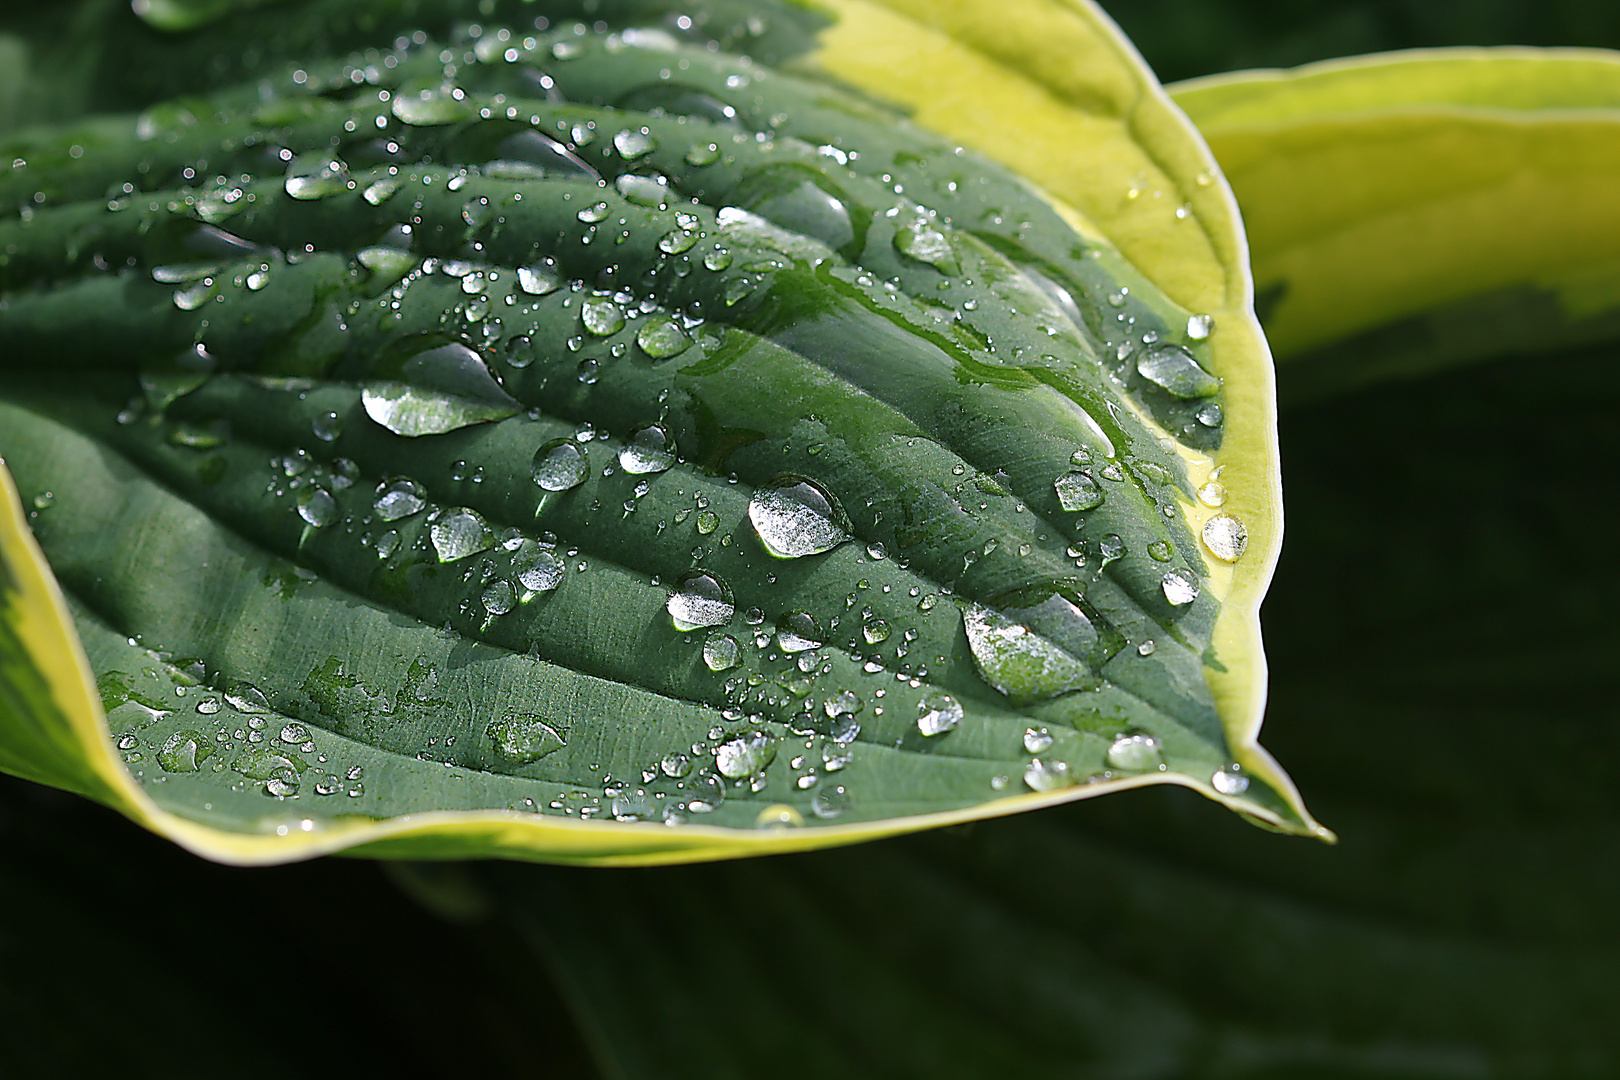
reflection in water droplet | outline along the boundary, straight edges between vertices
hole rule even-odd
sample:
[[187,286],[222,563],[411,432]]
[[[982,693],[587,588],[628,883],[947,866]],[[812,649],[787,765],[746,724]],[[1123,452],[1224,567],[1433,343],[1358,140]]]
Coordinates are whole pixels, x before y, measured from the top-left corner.
[[685,632],[703,628],[724,626],[733,619],[735,608],[729,589],[721,579],[703,570],[692,570],[678,578],[665,606],[677,630]]
[[1223,768],[1215,772],[1211,778],[1211,783],[1215,790],[1223,795],[1234,796],[1243,794],[1250,786],[1250,779],[1241,773],[1240,766],[1234,764]]
[[546,295],[556,290],[561,284],[560,277],[547,267],[538,265],[518,268],[517,273],[519,285],[523,292],[532,295]]
[[[1002,693],[1019,700],[1041,700],[1090,686],[1095,682],[1086,664],[1046,637],[986,606],[974,604],[964,610],[964,627],[977,668],[987,683]],[[1088,630],[1090,641],[1095,641],[1095,631],[1079,610],[1068,603],[1070,621],[1078,641],[1089,645],[1081,636]]]
[[564,747],[566,743],[557,731],[537,716],[509,715],[489,724],[485,733],[493,740],[496,751],[509,762],[521,765],[533,762]]
[[459,508],[447,512],[432,524],[430,531],[431,540],[441,562],[453,562],[487,550],[494,545],[494,535],[482,517],[475,510]]
[[1248,540],[1246,528],[1240,518],[1222,512],[1210,518],[1202,527],[1202,539],[1207,549],[1217,558],[1225,562],[1236,562],[1245,552]]
[[1096,480],[1086,473],[1076,471],[1061,476],[1053,483],[1061,507],[1066,511],[1082,511],[1094,509],[1104,503],[1104,494]]
[[336,502],[330,494],[321,488],[307,488],[299,494],[297,505],[299,516],[309,525],[317,528],[329,525],[338,519],[339,511]]
[[729,670],[737,666],[740,661],[741,651],[738,643],[731,635],[713,634],[705,642],[703,649],[703,659],[710,670],[717,672]]
[[1174,606],[1184,606],[1196,600],[1200,593],[1200,589],[1193,574],[1188,570],[1177,568],[1166,572],[1161,582],[1162,589],[1167,601]]
[[1158,769],[1162,759],[1162,745],[1154,736],[1143,734],[1124,734],[1115,739],[1108,749],[1106,760],[1110,768],[1125,771],[1140,772]]
[[732,739],[715,748],[714,753],[717,772],[729,779],[740,779],[752,776],[767,768],[775,759],[777,752],[776,739],[766,732],[756,731],[750,734]]
[[814,481],[804,477],[788,475],[780,477],[755,491],[748,506],[749,518],[767,551],[779,558],[795,558],[827,552],[850,539],[849,522],[836,498]]
[[647,474],[663,472],[672,466],[676,459],[675,449],[663,427],[657,424],[647,424],[633,430],[618,455],[620,466],[629,474]]
[[637,332],[636,339],[638,346],[652,359],[664,359],[681,353],[690,346],[691,340],[674,318],[661,318],[648,321]]
[[555,492],[565,491],[577,486],[586,479],[588,471],[586,452],[570,439],[559,438],[550,441],[541,446],[533,458],[531,474],[534,483],[544,490]]
[[194,772],[215,752],[212,743],[201,733],[187,728],[173,732],[167,737],[156,755],[160,766],[169,772]]
[[822,630],[815,618],[806,611],[793,611],[780,618],[777,627],[777,643],[784,653],[795,653],[804,652],[820,647],[823,642]]
[[583,325],[588,332],[596,336],[606,336],[616,333],[624,327],[626,319],[623,310],[612,300],[605,297],[593,297],[584,301],[581,306],[581,314]]
[[965,714],[963,708],[952,696],[941,693],[930,693],[921,698],[918,703],[917,727],[924,737],[933,737],[949,732],[959,724]]
[[1035,759],[1024,770],[1024,780],[1027,786],[1037,792],[1049,792],[1072,786],[1075,781],[1066,762],[1059,760]]
[[425,491],[419,484],[407,478],[387,480],[378,487],[376,498],[373,504],[373,511],[380,520],[387,522],[397,521],[420,512],[426,505]]
[[811,810],[818,818],[831,819],[841,815],[850,809],[851,800],[847,790],[843,785],[828,785],[819,789],[811,799]]
[[1142,377],[1166,390],[1173,397],[1187,399],[1209,397],[1220,389],[1220,381],[1201,367],[1191,353],[1177,345],[1166,345],[1146,351],[1137,359],[1137,369]]

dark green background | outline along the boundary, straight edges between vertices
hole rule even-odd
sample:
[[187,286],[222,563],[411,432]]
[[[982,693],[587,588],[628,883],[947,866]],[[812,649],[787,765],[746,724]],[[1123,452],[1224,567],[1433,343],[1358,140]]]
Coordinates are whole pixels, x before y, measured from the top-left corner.
[[[1614,347],[1561,356],[1510,357],[1291,409],[1282,420],[1289,539],[1264,615],[1274,683],[1264,739],[1342,842],[1336,849],[1261,833],[1185,791],[1152,790],[846,851],[672,870],[590,871],[507,865],[394,869],[344,859],[254,872],[207,865],[81,800],[0,777],[0,1075],[177,1076],[336,1075],[634,1077],[1603,1077],[1620,1075],[1620,803],[1615,610],[1620,599],[1611,455],[1620,377]],[[1164,79],[1414,45],[1502,43],[1620,45],[1620,8],[1608,3],[1401,2],[1321,5],[1144,0],[1106,4]]]

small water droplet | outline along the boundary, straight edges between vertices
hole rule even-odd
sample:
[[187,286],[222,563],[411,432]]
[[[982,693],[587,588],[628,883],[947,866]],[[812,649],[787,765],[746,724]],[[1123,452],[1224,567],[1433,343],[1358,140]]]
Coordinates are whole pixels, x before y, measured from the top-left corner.
[[1227,496],[1227,491],[1224,485],[1217,481],[1210,481],[1201,486],[1198,491],[1199,500],[1206,506],[1212,508],[1218,508],[1225,504]]
[[1173,556],[1173,547],[1167,540],[1159,540],[1148,545],[1148,553],[1155,561],[1168,562]]
[[1122,734],[1114,740],[1107,752],[1106,760],[1110,768],[1123,771],[1142,772],[1157,769],[1162,759],[1162,745],[1154,736],[1143,734]]
[[581,306],[581,316],[584,327],[590,333],[596,336],[606,336],[616,333],[624,327],[626,320],[623,310],[611,299],[603,297],[593,297],[584,301]]
[[897,228],[894,238],[894,246],[904,255],[912,259],[932,265],[943,273],[953,275],[959,273],[960,267],[950,239],[942,232],[925,223],[917,223]]
[[619,194],[632,204],[666,210],[669,189],[663,178],[630,174],[623,174],[615,180],[614,185]]
[[750,734],[735,738],[723,743],[714,750],[716,769],[721,775],[729,779],[743,779],[761,772],[775,760],[777,749],[775,738],[766,732],[756,731]]
[[684,157],[687,163],[699,167],[710,165],[720,158],[720,150],[716,143],[711,142],[706,144],[695,144],[689,147],[685,153]]
[[722,248],[717,248],[704,255],[703,264],[706,269],[717,272],[728,268],[732,263],[733,259],[729,250]]
[[820,626],[814,617],[805,611],[793,611],[781,617],[777,626],[777,645],[785,653],[799,653],[818,648],[823,644],[823,634]]
[[705,570],[691,570],[678,578],[666,603],[666,607],[677,630],[685,632],[703,628],[724,626],[732,620],[736,609],[729,589],[721,579]]
[[659,250],[670,255],[680,254],[691,249],[697,243],[697,237],[693,232],[683,229],[671,230],[657,242]]
[[600,201],[578,211],[576,215],[577,219],[586,223],[597,223],[606,219],[610,209],[608,203]]
[[1195,413],[1195,419],[1203,426],[1213,428],[1221,426],[1224,420],[1224,409],[1218,402],[1210,402],[1201,406]]
[[1177,345],[1165,345],[1146,351],[1138,358],[1136,366],[1142,377],[1166,390],[1171,396],[1182,399],[1208,398],[1220,389],[1220,380],[1202,368],[1189,351]]
[[512,714],[501,718],[488,725],[485,733],[493,740],[495,750],[510,763],[521,765],[531,763],[564,747],[566,742],[553,727],[537,716]]
[[312,487],[300,492],[297,502],[298,515],[309,525],[318,528],[332,524],[339,518],[339,509],[332,495],[319,487]]
[[384,177],[373,182],[364,189],[362,196],[366,202],[377,207],[387,201],[401,189],[402,181],[397,177]]
[[1030,754],[1039,754],[1050,748],[1054,742],[1054,738],[1046,727],[1032,727],[1025,730],[1023,738],[1023,745]]
[[699,512],[695,521],[696,531],[701,535],[710,535],[719,527],[719,516],[713,511],[706,510]]
[[1241,773],[1240,766],[1234,764],[1223,768],[1215,772],[1211,778],[1211,783],[1215,790],[1223,795],[1234,796],[1240,795],[1247,791],[1250,785],[1250,779]]
[[1210,336],[1213,326],[1213,316],[1206,314],[1193,314],[1188,319],[1186,329],[1188,338],[1197,341],[1205,340]]
[[542,265],[518,267],[517,275],[520,288],[527,294],[539,296],[548,294],[556,290],[561,284],[561,278],[548,267]]
[[182,729],[171,733],[162,744],[156,756],[158,764],[167,771],[187,773],[197,771],[202,763],[214,754],[214,746],[204,735],[192,729]]
[[426,494],[422,486],[406,477],[386,481],[378,487],[373,506],[374,513],[381,521],[392,522],[411,516],[421,511],[426,506]]
[[882,619],[871,619],[864,624],[862,630],[863,637],[867,644],[875,645],[887,640],[891,633],[890,625]]
[[652,359],[665,359],[685,351],[691,344],[690,338],[674,318],[660,318],[647,321],[638,331],[636,337],[637,345]]
[[427,88],[414,93],[399,93],[395,95],[391,105],[392,114],[402,122],[414,126],[437,126],[455,123],[469,118],[472,114],[472,108],[466,100],[457,96],[457,92],[452,88]]
[[345,192],[354,186],[345,164],[337,159],[326,156],[295,160],[289,168],[284,180],[284,189],[290,197],[300,200],[316,200]]
[[613,138],[614,147],[625,160],[634,160],[651,152],[657,148],[657,143],[645,127],[641,129],[624,129],[615,134]]
[[1049,760],[1036,758],[1026,767],[1024,773],[1024,780],[1027,786],[1035,791],[1044,793],[1062,789],[1073,785],[1075,781],[1066,762],[1059,760]]
[[691,759],[685,754],[672,752],[665,755],[659,762],[659,768],[665,776],[675,779],[682,779],[691,773],[692,767]]

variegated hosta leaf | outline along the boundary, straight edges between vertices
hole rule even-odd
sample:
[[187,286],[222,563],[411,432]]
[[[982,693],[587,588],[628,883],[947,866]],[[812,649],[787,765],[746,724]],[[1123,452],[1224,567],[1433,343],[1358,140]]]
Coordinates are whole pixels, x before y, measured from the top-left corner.
[[1201,128],[1241,201],[1253,249],[1259,301],[1271,339],[1288,368],[1283,391],[1292,400],[1309,399],[1382,378],[1407,378],[1483,356],[1540,352],[1612,339],[1620,328],[1620,224],[1611,190],[1620,162],[1620,55],[1598,50],[1502,49],[1423,50],[1315,64],[1294,70],[1235,73],[1177,84],[1174,96]]
[[[17,136],[1,188],[22,213],[0,222],[0,442],[94,669],[113,744],[138,789],[111,767],[125,808],[216,857],[266,860],[363,843],[372,854],[499,854],[572,861],[696,858],[835,843],[1159,781],[1188,784],[1276,828],[1320,832],[1253,738],[1264,684],[1254,614],[1276,547],[1275,481],[1267,358],[1249,316],[1240,242],[1223,193],[1193,195],[1208,164],[1144,71],[1092,11],[1049,2],[1029,10],[1079,43],[1115,101],[1015,72],[1016,40],[1000,40],[971,8],[934,15],[848,4],[791,75],[710,46],[700,25],[631,11],[611,27],[485,21],[468,41],[379,36],[380,51],[333,59],[79,131]],[[1137,194],[1092,192],[1091,218],[1121,225],[1124,255],[1074,212],[990,159],[815,77],[823,69],[874,94],[908,102],[953,58],[979,65],[980,88],[1031,108],[1033,136],[1083,135],[1111,169],[1137,168]],[[902,25],[920,48],[881,85],[862,85],[861,48]],[[1162,292],[1125,258],[1166,275]]]

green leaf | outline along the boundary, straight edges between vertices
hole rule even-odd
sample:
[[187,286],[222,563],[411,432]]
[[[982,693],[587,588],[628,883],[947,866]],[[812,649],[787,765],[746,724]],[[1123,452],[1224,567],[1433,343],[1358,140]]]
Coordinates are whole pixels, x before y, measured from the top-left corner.
[[1175,87],[1176,99],[1200,127],[1242,203],[1253,252],[1259,302],[1271,342],[1290,371],[1286,392],[1301,400],[1381,378],[1406,377],[1484,356],[1547,351],[1612,338],[1620,329],[1620,222],[1609,187],[1620,161],[1620,60],[1612,53],[1580,50],[1460,49],[1404,53],[1195,80]]
[[[654,31],[487,35],[449,69],[431,42],[370,73],[315,60],[277,79],[103,123],[101,138],[40,131],[15,138],[9,187],[42,193],[4,232],[0,440],[70,604],[101,698],[67,697],[85,754],[107,755],[102,710],[128,772],[112,802],[214,858],[260,862],[349,848],[371,855],[635,862],[699,859],[842,843],[1155,783],[1186,784],[1273,827],[1324,835],[1255,740],[1264,686],[1255,610],[1276,553],[1276,481],[1268,358],[1251,315],[1237,220],[1189,128],[1094,9],[1040,2],[1011,34],[976,10],[844,6],[790,75]],[[989,111],[896,114],[816,80],[825,77],[908,108],[932,98],[947,70],[970,81]],[[1083,80],[1041,58],[1053,38],[1091,58]],[[1103,168],[1091,186],[1068,172],[1080,149]],[[573,105],[535,97],[536,63]],[[1056,191],[1044,197],[990,159],[999,156]],[[187,187],[200,168],[230,179]]]

